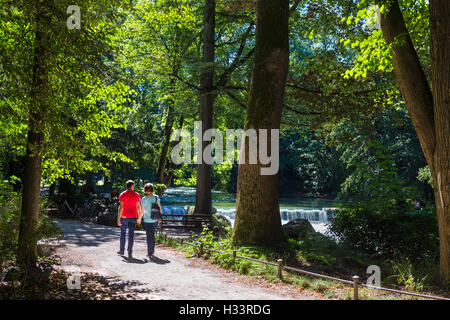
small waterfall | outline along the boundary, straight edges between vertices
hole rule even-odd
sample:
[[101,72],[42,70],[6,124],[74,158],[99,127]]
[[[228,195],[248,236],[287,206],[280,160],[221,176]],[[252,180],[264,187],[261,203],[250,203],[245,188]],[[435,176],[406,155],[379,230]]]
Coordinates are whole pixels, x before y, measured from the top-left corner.
[[[299,219],[305,219],[309,221],[313,227],[317,232],[325,233],[327,229],[327,223],[333,218],[333,214],[336,209],[334,208],[310,209],[297,208],[289,209],[285,209],[281,208],[280,211],[282,225],[292,220]],[[176,206],[166,206],[162,205],[162,213],[165,214],[186,215],[186,207]],[[236,209],[234,208],[217,208],[216,214],[220,214],[226,216],[230,221],[232,225],[234,224]],[[169,219],[182,220],[182,217],[172,217]]]
[[[297,208],[289,209],[285,209],[281,208],[280,211],[282,225],[292,220],[297,219],[304,219],[308,220],[316,231],[321,233],[325,233],[327,229],[327,223],[333,218],[333,214],[336,209],[334,208],[310,209]],[[220,214],[225,216],[229,219],[233,226],[234,223],[236,208],[227,209],[223,208],[217,208],[216,214]]]

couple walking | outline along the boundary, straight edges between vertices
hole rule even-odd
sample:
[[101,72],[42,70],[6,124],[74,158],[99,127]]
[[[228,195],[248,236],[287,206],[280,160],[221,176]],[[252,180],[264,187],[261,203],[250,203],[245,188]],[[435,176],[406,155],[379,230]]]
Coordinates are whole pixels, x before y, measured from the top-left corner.
[[155,233],[158,225],[161,221],[161,207],[159,197],[153,194],[154,187],[151,183],[147,183],[144,187],[145,196],[141,198],[139,194],[134,191],[134,182],[130,180],[126,183],[127,190],[120,194],[119,199],[120,203],[118,211],[117,224],[121,228],[120,245],[119,255],[123,255],[125,250],[126,233],[128,228],[128,257],[132,258],[134,239],[134,234],[136,223],[141,224],[142,222],[146,234],[148,258],[153,258],[155,243]]

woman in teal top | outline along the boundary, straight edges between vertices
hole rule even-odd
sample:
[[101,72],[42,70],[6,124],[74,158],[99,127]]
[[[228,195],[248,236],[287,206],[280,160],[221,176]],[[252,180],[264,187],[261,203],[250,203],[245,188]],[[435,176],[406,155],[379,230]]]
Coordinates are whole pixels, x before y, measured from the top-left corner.
[[147,183],[144,187],[145,195],[141,200],[141,207],[142,209],[138,219],[139,225],[143,220],[143,226],[146,233],[147,247],[148,253],[147,257],[151,259],[153,257],[155,246],[155,233],[158,223],[161,223],[161,220],[157,220],[151,219],[151,214],[152,204],[157,204],[161,213],[161,209],[160,200],[158,196],[153,194],[154,187],[151,183]]

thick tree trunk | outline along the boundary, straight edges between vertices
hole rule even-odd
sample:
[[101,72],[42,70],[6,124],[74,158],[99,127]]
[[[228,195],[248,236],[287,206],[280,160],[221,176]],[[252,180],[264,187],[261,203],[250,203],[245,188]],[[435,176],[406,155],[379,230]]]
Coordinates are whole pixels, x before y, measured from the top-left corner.
[[[450,242],[450,214],[449,210],[450,202],[450,157],[449,153],[450,139],[449,125],[450,121],[449,102],[449,74],[450,48],[449,44],[450,16],[450,2],[446,0],[430,0],[430,7],[431,47],[433,92],[431,91],[408,32],[397,0],[391,0],[388,4],[386,13],[381,16],[381,27],[385,41],[389,44],[397,40],[402,40],[393,49],[393,65],[395,74],[413,124],[418,136],[433,178],[435,198],[439,225],[440,249],[440,276],[442,284],[446,284],[449,278]],[[377,5],[381,2],[376,0]]]
[[45,106],[46,93],[48,88],[48,75],[46,63],[48,56],[46,56],[46,31],[41,27],[45,25],[45,14],[39,11],[37,14],[36,34],[33,65],[33,71],[31,95],[31,99],[26,157],[25,162],[25,171],[22,198],[22,209],[18,242],[18,257],[19,261],[29,267],[35,267],[37,259],[37,240],[36,233],[38,224],[39,212],[40,189],[42,169],[42,153],[44,142],[44,122],[43,117]]
[[[258,0],[257,9],[255,58],[252,75],[250,92],[245,125],[244,129],[279,129],[289,62],[288,25],[289,0]],[[274,175],[261,175],[260,170],[263,166],[259,159],[257,164],[248,164],[247,158],[245,164],[239,163],[236,219],[233,232],[233,243],[237,245],[248,244],[271,244],[282,242],[285,238],[281,225],[279,209],[278,180],[278,173]],[[246,150],[245,154],[248,159],[249,144],[244,141],[242,147]]]
[[39,114],[30,115],[27,150],[25,165],[25,173],[22,198],[22,212],[20,222],[20,226],[18,244],[18,257],[21,262],[28,266],[35,266],[37,259],[37,244],[36,231],[38,223],[39,209],[41,173],[43,136],[42,132],[35,132],[40,130],[36,124],[39,120]]
[[436,142],[433,160],[433,176],[435,196],[439,225],[440,245],[440,276],[442,283],[447,284],[450,278],[450,37],[450,1],[446,0],[430,0],[431,55],[432,63],[432,73],[434,112],[435,136]]
[[[215,0],[206,0],[204,16],[204,32],[203,55],[204,70],[202,72],[200,88],[200,99],[199,112],[202,125],[201,135],[203,136],[204,132],[212,127],[213,115],[213,106],[216,95],[213,91],[214,68],[215,52]],[[208,214],[212,214],[211,174],[211,166],[203,161],[198,164],[197,176],[196,193],[195,213]],[[202,152],[210,142],[202,142],[198,152]]]

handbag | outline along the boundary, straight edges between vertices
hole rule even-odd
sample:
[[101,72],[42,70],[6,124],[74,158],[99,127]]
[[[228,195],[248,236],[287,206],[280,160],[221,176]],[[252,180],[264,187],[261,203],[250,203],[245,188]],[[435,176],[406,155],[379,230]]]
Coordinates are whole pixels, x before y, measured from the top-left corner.
[[155,196],[156,198],[156,202],[154,203],[152,203],[151,214],[151,219],[156,220],[162,220],[162,217],[160,209],[157,204],[158,200],[158,196],[156,194]]

